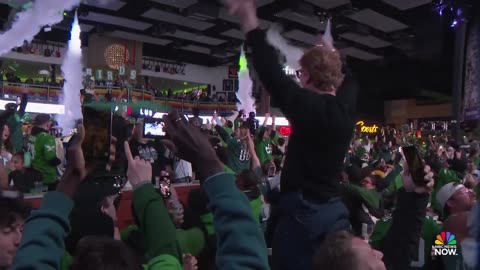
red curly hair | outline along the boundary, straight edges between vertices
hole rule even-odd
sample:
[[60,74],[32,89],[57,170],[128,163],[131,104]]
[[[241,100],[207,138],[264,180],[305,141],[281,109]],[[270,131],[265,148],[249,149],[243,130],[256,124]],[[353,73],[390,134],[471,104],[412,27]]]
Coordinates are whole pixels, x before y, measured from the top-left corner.
[[304,70],[308,71],[310,75],[310,83],[319,90],[324,91],[336,91],[343,81],[344,76],[342,72],[342,61],[339,52],[331,47],[324,44],[320,44],[312,48],[305,52],[305,53],[300,60],[300,64]]

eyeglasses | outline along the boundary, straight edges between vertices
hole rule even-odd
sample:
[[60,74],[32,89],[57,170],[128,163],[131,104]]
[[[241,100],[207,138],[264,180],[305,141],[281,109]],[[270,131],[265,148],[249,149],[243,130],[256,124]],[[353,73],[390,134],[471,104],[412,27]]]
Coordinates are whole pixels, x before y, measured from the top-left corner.
[[296,70],[296,75],[300,80],[301,75],[303,74],[303,70],[301,68],[300,70]]

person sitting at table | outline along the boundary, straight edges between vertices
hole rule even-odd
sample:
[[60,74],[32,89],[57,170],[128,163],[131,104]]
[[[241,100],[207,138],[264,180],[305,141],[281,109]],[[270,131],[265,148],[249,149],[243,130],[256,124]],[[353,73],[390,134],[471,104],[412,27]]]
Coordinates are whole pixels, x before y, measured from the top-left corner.
[[22,237],[23,231],[23,225],[30,212],[31,207],[23,199],[20,192],[4,191],[0,190],[0,265],[0,269],[9,269],[11,266]]
[[9,173],[8,177],[9,185],[14,187],[14,189],[24,193],[29,193],[35,185],[35,182],[42,182],[42,177],[41,173],[32,168],[25,168],[25,152],[19,152],[14,154],[12,158],[11,164],[13,171]]

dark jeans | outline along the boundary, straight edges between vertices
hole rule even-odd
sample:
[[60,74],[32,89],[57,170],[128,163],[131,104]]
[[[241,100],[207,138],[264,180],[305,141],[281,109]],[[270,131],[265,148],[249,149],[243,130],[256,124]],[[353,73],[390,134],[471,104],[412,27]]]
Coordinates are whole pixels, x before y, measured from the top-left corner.
[[280,220],[276,228],[272,246],[273,258],[273,269],[278,270],[312,270],[312,259],[315,251],[319,246],[327,234],[342,230],[350,230],[349,218],[347,209],[339,197],[335,197],[331,199],[326,203],[320,203],[304,199],[301,193],[282,194],[279,205],[280,215]]

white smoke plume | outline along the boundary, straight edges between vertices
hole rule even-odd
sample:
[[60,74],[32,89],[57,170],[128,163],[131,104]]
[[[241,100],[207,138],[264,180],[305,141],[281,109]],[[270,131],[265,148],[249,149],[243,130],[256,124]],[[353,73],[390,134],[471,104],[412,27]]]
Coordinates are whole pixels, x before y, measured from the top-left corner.
[[331,23],[330,18],[327,22],[327,24],[324,35],[323,35],[322,39],[326,46],[331,47],[329,48],[334,49],[334,42],[333,37],[331,31]]
[[51,26],[60,22],[63,20],[63,12],[66,10],[70,10],[80,4],[81,0],[36,0],[30,8],[21,12],[17,13],[10,29],[0,35],[0,56],[8,52],[12,49],[16,47],[22,46],[25,40],[31,42],[36,34],[37,35],[44,26]]
[[245,53],[242,46],[242,48],[239,63],[240,68],[238,73],[239,87],[238,91],[236,94],[239,103],[237,103],[237,110],[239,111],[243,109],[247,113],[252,112],[256,112],[256,100],[252,95],[252,91],[253,83],[250,76],[246,58]]
[[58,121],[60,127],[63,128],[64,134],[69,134],[71,129],[75,127],[76,121],[82,118],[82,114],[80,98],[80,91],[83,87],[83,72],[82,55],[80,34],[81,32],[76,13],[71,30],[71,37],[68,45],[68,49],[66,53],[61,67],[65,80],[66,80],[63,87],[63,94],[61,102],[64,106],[65,110],[64,114],[59,116]]
[[279,25],[273,25],[267,32],[267,40],[273,47],[277,49],[285,56],[286,60],[286,65],[291,68],[295,70],[300,69],[299,61],[305,52],[300,48],[290,45],[286,39],[282,37],[281,33],[282,29]]

